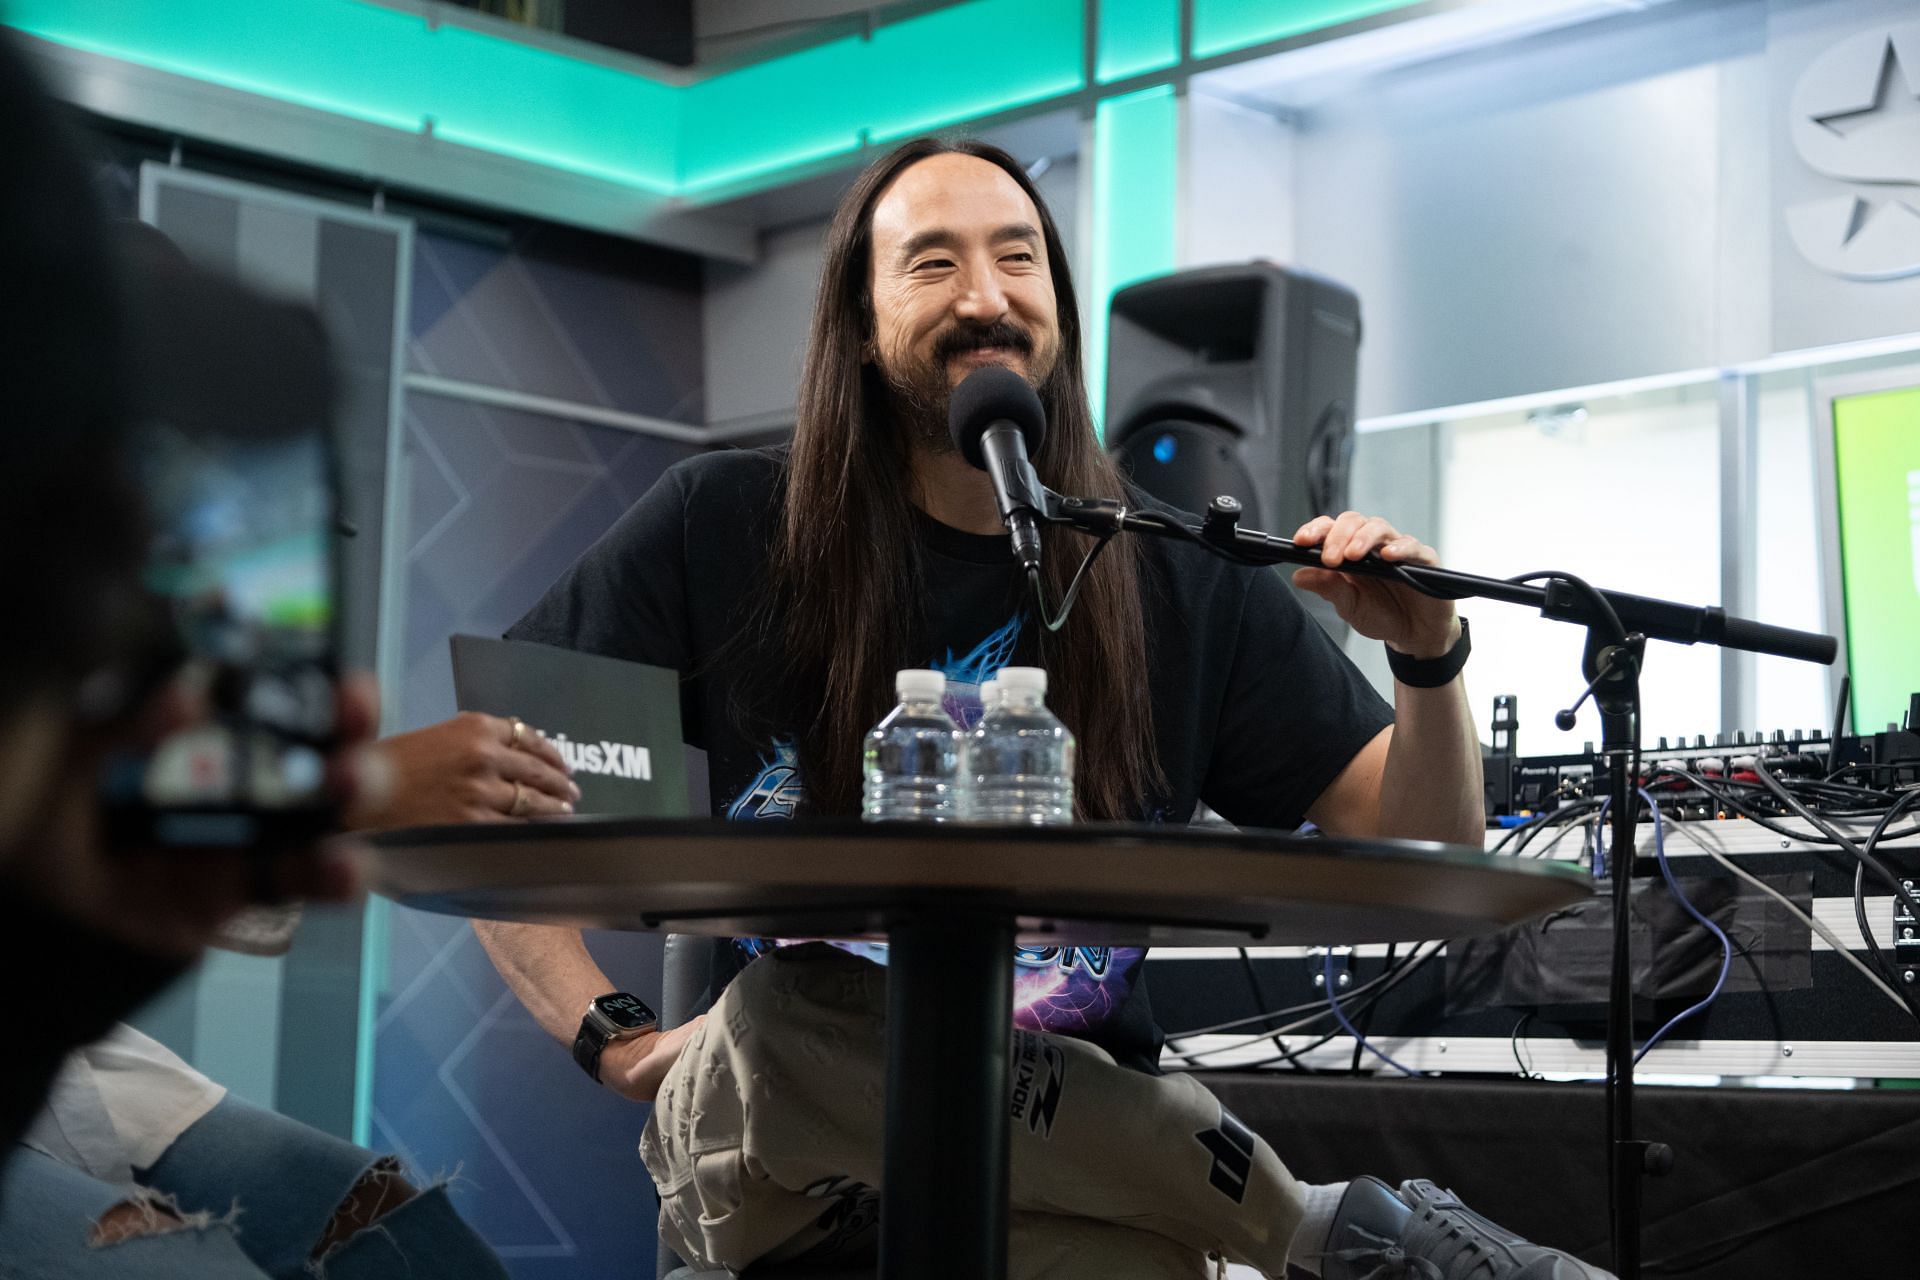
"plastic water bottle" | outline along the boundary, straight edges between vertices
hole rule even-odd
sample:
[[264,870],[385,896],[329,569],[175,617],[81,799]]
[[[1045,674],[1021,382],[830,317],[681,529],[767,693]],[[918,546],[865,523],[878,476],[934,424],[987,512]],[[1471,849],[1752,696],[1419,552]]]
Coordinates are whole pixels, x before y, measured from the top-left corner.
[[986,713],[967,739],[966,769],[971,785],[970,818],[978,822],[1029,825],[1065,824],[1072,822],[1075,739],[1044,703],[1048,674],[1040,668],[1007,667],[998,673],[992,702],[983,698]]
[[897,672],[895,688],[900,702],[867,736],[864,752],[864,797],[862,815],[866,821],[954,821],[964,815],[964,780],[960,770],[963,735],[943,706],[945,676],[934,670],[910,669]]
[[982,720],[986,713],[998,705],[999,697],[998,677],[993,675],[979,685],[979,693],[982,710]]

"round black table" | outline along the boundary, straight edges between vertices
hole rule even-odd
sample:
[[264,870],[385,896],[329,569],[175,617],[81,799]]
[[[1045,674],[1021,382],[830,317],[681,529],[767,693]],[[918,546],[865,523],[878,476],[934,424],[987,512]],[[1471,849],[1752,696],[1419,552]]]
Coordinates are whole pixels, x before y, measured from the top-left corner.
[[411,907],[462,916],[589,927],[736,936],[863,938],[890,942],[887,1094],[880,1273],[884,1277],[997,1279],[1005,1274],[1008,1145],[1006,1105],[1014,945],[1253,945],[1348,944],[1452,938],[1496,931],[1587,898],[1592,881],[1577,868],[1422,841],[1350,841],[1198,828],[1091,824],[1054,828],[582,818],[523,824],[406,829],[370,836],[364,866],[371,888]]

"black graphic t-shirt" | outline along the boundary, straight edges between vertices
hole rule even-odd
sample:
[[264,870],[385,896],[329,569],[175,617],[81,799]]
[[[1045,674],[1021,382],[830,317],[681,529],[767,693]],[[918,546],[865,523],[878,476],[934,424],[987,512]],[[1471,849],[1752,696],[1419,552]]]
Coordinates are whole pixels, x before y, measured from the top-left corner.
[[[1289,830],[1356,753],[1393,719],[1390,709],[1299,604],[1275,570],[1234,566],[1188,544],[1155,539],[1141,546],[1153,722],[1168,793],[1141,797],[1138,818],[1184,825],[1201,801],[1236,825]],[[707,752],[713,813],[738,820],[791,819],[805,791],[789,744],[742,733],[733,696],[757,660],[737,637],[768,555],[782,450],[705,453],[673,466],[544,596],[507,635],[683,671],[682,714],[686,741]],[[948,709],[963,726],[978,721],[980,684],[1006,664],[1033,663],[1036,646],[1007,536],[965,534],[922,516],[917,523],[926,591],[927,666],[946,672]],[[1135,1068],[1153,1070],[1161,1042],[1141,976],[1141,948],[1026,948],[1016,954],[1015,1014],[1018,1025],[1088,1039]],[[718,957],[715,991],[765,942],[747,940]]]

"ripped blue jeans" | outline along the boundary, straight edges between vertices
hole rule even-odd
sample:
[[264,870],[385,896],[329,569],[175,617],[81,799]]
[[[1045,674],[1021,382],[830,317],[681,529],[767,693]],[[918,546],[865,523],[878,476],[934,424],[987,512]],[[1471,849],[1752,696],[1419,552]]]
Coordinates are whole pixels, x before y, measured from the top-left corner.
[[[392,1166],[373,1153],[230,1095],[190,1128],[148,1169],[135,1171],[139,1187],[115,1186],[25,1147],[14,1148],[0,1174],[0,1280],[119,1280],[134,1277],[191,1280],[360,1280],[403,1275],[413,1280],[506,1280],[507,1273],[491,1250],[454,1211],[444,1186],[426,1187],[318,1257],[313,1256],[344,1204],[366,1176]],[[155,1228],[112,1243],[100,1243],[94,1229],[105,1213],[129,1201],[161,1205],[175,1216],[157,1215]]]

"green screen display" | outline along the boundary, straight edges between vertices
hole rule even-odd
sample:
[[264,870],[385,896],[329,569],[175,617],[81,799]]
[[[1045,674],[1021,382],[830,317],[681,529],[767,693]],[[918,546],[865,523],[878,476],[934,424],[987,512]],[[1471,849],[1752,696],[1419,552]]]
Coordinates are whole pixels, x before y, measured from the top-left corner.
[[1904,719],[1911,693],[1920,692],[1920,387],[1834,399],[1833,408],[1834,446],[1847,645],[1855,732],[1872,732]]

